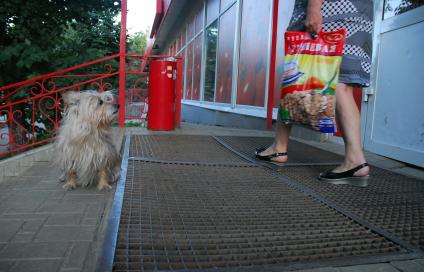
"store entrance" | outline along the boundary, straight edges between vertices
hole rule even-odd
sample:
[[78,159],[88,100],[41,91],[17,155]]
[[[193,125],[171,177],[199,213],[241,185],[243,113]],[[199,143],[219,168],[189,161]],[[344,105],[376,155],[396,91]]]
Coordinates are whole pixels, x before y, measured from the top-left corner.
[[374,2],[375,8],[375,16],[372,81],[371,87],[365,90],[365,98],[368,102],[362,112],[366,114],[364,140],[365,149],[378,154],[418,166],[424,167],[424,110],[423,106],[424,98],[424,69],[422,63],[424,59],[424,6],[422,0],[377,0]]

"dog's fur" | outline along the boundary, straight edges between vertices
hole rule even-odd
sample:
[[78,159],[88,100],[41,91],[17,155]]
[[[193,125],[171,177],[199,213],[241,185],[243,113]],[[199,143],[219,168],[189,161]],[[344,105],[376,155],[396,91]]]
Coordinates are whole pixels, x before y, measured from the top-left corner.
[[104,92],[100,93],[93,91],[88,91],[84,92],[68,92],[62,95],[65,105],[65,113],[59,130],[59,134],[56,142],[58,154],[58,160],[63,171],[63,178],[66,182],[63,188],[71,190],[78,186],[86,186],[97,185],[98,190],[111,189],[110,184],[118,179],[119,169],[119,156],[113,143],[111,135],[111,123],[118,111],[118,107],[114,102],[114,96],[109,92]]

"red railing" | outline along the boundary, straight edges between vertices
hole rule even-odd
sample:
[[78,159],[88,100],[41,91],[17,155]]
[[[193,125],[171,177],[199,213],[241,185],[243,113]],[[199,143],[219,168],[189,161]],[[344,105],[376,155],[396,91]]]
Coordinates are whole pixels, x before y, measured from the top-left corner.
[[[120,53],[107,57],[48,74],[0,88],[0,159],[9,154],[14,154],[53,140],[62,118],[63,107],[62,92],[69,91],[97,90],[101,92],[108,90],[115,92],[120,95],[119,125],[123,125],[125,120],[142,120],[146,118],[148,93],[148,65],[150,60],[167,58],[170,56],[150,56],[131,54],[125,54],[124,62],[120,60]],[[180,99],[182,84],[182,58],[176,58],[178,68],[177,73],[177,99]],[[119,83],[123,76],[124,82],[124,86],[120,87]],[[120,65],[124,65],[124,69],[120,69]]]

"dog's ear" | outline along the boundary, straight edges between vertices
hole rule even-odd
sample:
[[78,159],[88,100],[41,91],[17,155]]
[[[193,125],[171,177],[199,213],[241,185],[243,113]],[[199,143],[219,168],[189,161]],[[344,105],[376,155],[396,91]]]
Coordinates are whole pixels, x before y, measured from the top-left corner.
[[78,92],[70,91],[63,94],[62,93],[62,97],[66,105],[71,105],[78,104],[80,100],[80,96]]

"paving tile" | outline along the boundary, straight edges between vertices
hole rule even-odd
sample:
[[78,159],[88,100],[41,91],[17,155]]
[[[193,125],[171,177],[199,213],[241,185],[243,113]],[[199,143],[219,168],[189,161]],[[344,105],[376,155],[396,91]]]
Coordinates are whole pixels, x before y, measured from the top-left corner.
[[4,179],[5,167],[4,165],[0,165],[0,185]]
[[84,203],[76,203],[67,201],[65,202],[60,201],[48,200],[40,206],[37,210],[38,213],[80,213],[85,210],[86,204]]
[[23,157],[19,160],[20,164],[20,166],[24,168],[28,168],[32,166],[34,161],[34,157],[32,156],[26,156],[24,157]]
[[111,191],[100,191],[95,187],[97,186],[90,186],[88,187],[78,187],[74,190],[70,191],[67,191],[67,195],[65,195],[70,197],[75,196],[80,196],[84,195],[95,196],[104,196],[108,197],[112,195],[113,195],[112,189]]
[[57,185],[58,189],[51,191],[50,195],[47,196],[46,201],[46,202],[49,201],[56,202],[63,201],[63,199],[67,191],[62,188],[63,184],[64,183],[61,183]]
[[23,221],[34,220],[44,220],[49,216],[45,214],[23,213],[5,213],[1,215],[0,216],[0,220],[5,220],[22,219]]
[[296,272],[338,272],[339,270],[335,268],[331,267],[325,267],[323,268],[318,268],[302,270],[296,270]]
[[399,272],[399,270],[398,270],[392,266],[386,263],[382,263],[380,264],[360,265],[356,266],[342,267],[337,267],[338,271],[343,272]]
[[69,214],[65,215],[61,214],[56,214],[49,216],[45,224],[45,226],[64,225],[78,225],[81,223],[83,215],[82,213],[77,213],[79,214]]
[[81,269],[83,266],[89,250],[90,248],[91,243],[89,242],[75,242],[71,247],[69,255],[66,258],[62,266],[62,270],[64,268]]
[[390,264],[399,270],[403,272],[420,272],[424,271],[424,265],[420,264],[419,262],[414,260],[409,260],[411,261],[399,261],[391,262]]
[[19,259],[42,258],[60,258],[65,256],[67,249],[70,245],[69,243],[57,242],[48,242],[50,243],[42,242],[35,242],[33,243],[12,243],[8,244],[0,254],[0,260],[9,259]]
[[42,219],[36,219],[32,220],[26,220],[23,225],[20,231],[21,232],[37,232],[41,226],[44,222],[44,220]]
[[97,225],[100,219],[101,218],[83,218],[81,224],[82,225]]
[[31,260],[29,261],[18,261],[14,267],[9,271],[11,272],[45,272],[58,271],[62,262],[62,260]]
[[35,235],[35,233],[17,233],[12,239],[10,242],[15,243],[27,243],[32,242]]
[[6,213],[30,213],[36,211],[37,207],[39,207],[45,200],[45,199],[49,194],[49,192],[45,192],[41,191],[36,194],[31,190],[26,191],[16,191],[11,193],[8,198],[4,200],[6,204],[3,208]]
[[15,264],[15,261],[1,261],[0,259],[0,272],[5,272],[9,271],[11,267]]
[[10,176],[18,176],[20,171],[20,168],[19,161],[13,161],[8,163],[7,167],[4,168],[4,175],[6,179]]
[[7,242],[12,239],[14,235],[18,232],[24,222],[23,220],[0,220],[0,243],[3,242]]
[[85,215],[85,218],[97,218],[102,215],[105,208],[105,205],[103,204],[88,204],[87,207]]
[[[46,167],[44,163],[37,162],[33,162],[33,167],[29,168],[19,175],[25,177],[49,177],[50,179],[58,177],[56,178],[57,182],[60,175],[60,174],[59,170],[55,169],[50,168],[52,167]],[[41,172],[40,169],[44,169]]]
[[51,156],[53,155],[51,151],[52,150],[44,150],[40,152],[37,152],[33,155],[35,155],[34,162],[38,163],[40,166],[41,167],[47,167],[48,169],[52,169],[52,167],[48,167],[52,165]]
[[107,195],[97,194],[82,194],[72,195],[68,194],[66,195],[65,195],[62,201],[69,202],[81,202],[86,203],[90,205],[96,205],[96,204],[104,202],[108,197]]
[[[1,194],[5,194],[6,193],[5,190],[12,189],[10,188],[14,185],[14,181],[13,181],[8,178],[4,178],[1,182],[0,180],[0,189],[2,190]],[[1,167],[0,170],[1,172]]]
[[94,235],[96,228],[95,226],[44,226],[36,236],[34,240],[39,242],[56,241],[93,241]]
[[28,183],[27,179],[20,177],[6,177],[0,184],[1,194],[9,195],[10,193],[21,189]]

